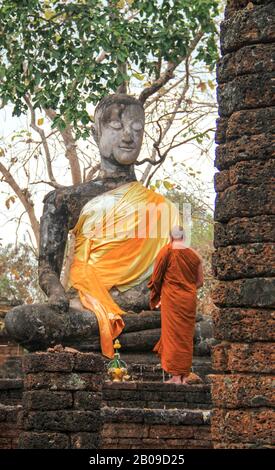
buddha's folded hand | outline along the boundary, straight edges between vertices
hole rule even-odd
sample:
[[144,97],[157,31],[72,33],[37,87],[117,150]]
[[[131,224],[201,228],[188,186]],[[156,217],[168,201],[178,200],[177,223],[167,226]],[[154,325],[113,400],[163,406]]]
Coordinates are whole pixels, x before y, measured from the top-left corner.
[[66,295],[62,294],[61,296],[60,294],[58,295],[54,294],[49,297],[48,302],[52,308],[53,308],[59,312],[57,313],[63,313],[68,311],[69,307],[69,300]]

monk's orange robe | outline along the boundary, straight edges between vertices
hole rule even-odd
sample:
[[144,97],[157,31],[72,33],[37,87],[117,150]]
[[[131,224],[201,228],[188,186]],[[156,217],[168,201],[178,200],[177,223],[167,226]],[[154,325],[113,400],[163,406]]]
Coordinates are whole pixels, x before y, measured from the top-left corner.
[[167,372],[173,375],[189,375],[192,364],[193,348],[193,341],[196,313],[197,291],[196,284],[198,268],[200,261],[199,257],[190,248],[178,249],[172,248],[171,242],[161,249],[155,261],[153,273],[147,286],[150,288],[150,308],[154,308],[161,299],[161,338],[152,350],[161,356],[161,364],[163,369]]

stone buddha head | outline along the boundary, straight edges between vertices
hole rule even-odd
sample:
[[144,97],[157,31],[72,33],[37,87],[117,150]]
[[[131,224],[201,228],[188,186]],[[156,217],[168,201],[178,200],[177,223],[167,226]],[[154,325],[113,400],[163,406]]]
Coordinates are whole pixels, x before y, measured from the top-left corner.
[[133,165],[136,161],[140,152],[143,138],[145,118],[142,104],[136,99],[128,95],[122,94],[114,94],[106,97],[101,100],[97,106],[95,112],[95,122],[92,131],[101,156],[101,168],[106,171],[111,170],[115,171],[119,168]]

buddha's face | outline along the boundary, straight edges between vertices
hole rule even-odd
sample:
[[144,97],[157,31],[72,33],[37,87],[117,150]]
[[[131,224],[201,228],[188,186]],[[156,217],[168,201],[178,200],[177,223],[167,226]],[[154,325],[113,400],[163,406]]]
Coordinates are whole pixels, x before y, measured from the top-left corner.
[[96,117],[97,142],[101,156],[115,163],[115,161],[123,165],[131,165],[137,160],[142,144],[144,129],[144,114],[143,110],[139,105],[133,104],[129,104],[113,103],[105,109],[103,114]]

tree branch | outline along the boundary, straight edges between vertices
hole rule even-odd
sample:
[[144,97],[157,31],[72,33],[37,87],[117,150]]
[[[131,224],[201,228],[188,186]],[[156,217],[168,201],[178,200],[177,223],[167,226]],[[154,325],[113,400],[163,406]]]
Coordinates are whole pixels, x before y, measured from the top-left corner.
[[[80,184],[82,182],[81,171],[78,157],[76,149],[77,147],[73,135],[72,131],[71,126],[67,125],[67,127],[62,131],[60,131],[66,150],[65,156],[69,160],[72,178],[73,185]],[[43,108],[48,118],[52,121],[56,117],[56,113],[53,109],[49,108]]]
[[[154,148],[152,154],[152,159],[143,160],[143,164],[146,160],[149,163],[146,168],[144,172],[141,181],[145,182],[150,172],[151,165],[157,165],[162,163],[165,159],[167,154],[162,157],[161,156],[157,163],[155,159],[157,151],[160,157],[159,145],[163,139],[169,131],[175,119],[176,114],[178,113],[189,87],[189,58],[186,58],[185,63],[186,74],[185,75],[185,84],[181,94],[177,101],[173,111],[172,110],[171,116],[168,120],[166,124],[165,128],[162,134],[160,134],[157,144],[154,144]],[[157,122],[158,126],[161,128],[158,121]],[[148,184],[148,180],[147,182],[146,186]],[[153,175],[156,172],[154,171]],[[149,180],[151,180],[151,176]]]
[[168,62],[166,70],[162,73],[158,79],[153,82],[151,86],[144,89],[140,95],[139,99],[143,105],[147,99],[165,85],[169,81],[174,77],[174,72],[177,67],[182,63],[184,59],[188,59],[193,51],[196,47],[202,37],[203,37],[204,33],[203,31],[199,31],[194,38],[189,47],[187,53],[185,57],[180,57],[177,62]]
[[46,161],[47,170],[49,178],[52,184],[55,188],[59,188],[60,186],[58,182],[56,180],[53,173],[52,168],[50,152],[48,144],[47,139],[44,132],[40,127],[36,125],[36,119],[35,112],[30,99],[29,96],[25,95],[24,99],[30,111],[31,115],[31,127],[40,135],[44,150],[45,151]]
[[4,178],[4,180],[13,190],[23,205],[29,217],[30,221],[35,237],[38,247],[39,245],[39,223],[35,215],[34,209],[34,205],[28,193],[23,191],[19,186],[11,174],[4,165],[0,161],[0,170]]
[[[40,183],[48,184],[50,186],[54,187],[56,190],[56,185],[50,181],[43,180],[39,180],[39,181],[30,182],[29,184],[31,185],[42,184]],[[67,186],[59,185],[58,188],[64,188]]]

